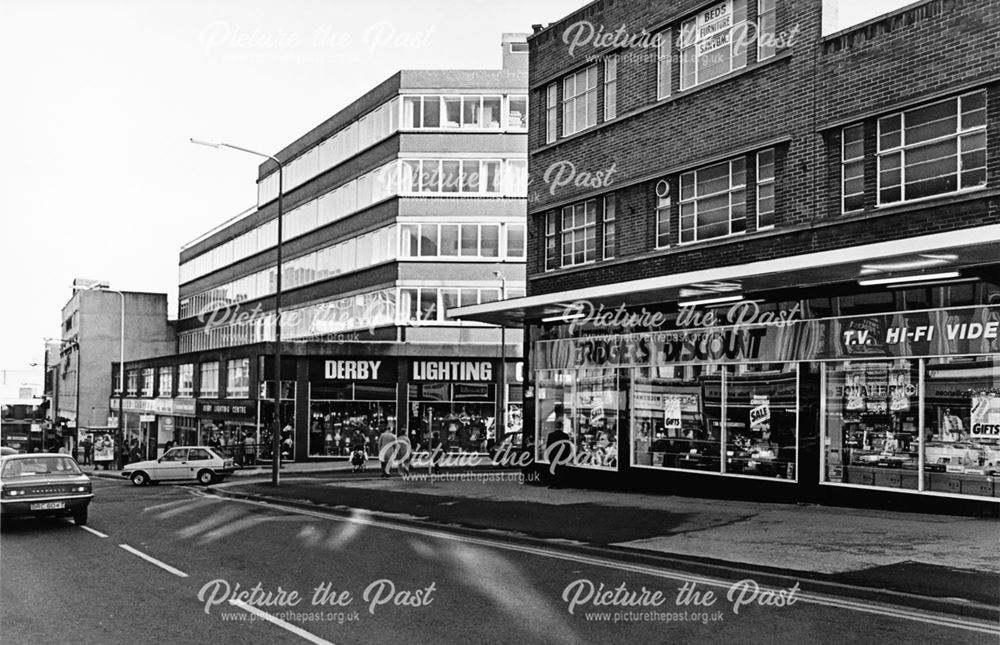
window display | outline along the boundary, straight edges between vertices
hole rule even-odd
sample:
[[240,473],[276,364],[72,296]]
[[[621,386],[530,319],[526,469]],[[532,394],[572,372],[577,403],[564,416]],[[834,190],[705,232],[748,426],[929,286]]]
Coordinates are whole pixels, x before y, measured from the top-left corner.
[[853,361],[826,364],[826,481],[882,487],[918,489],[919,452],[917,391],[918,361],[900,359],[892,361]]
[[544,464],[549,462],[546,451],[550,436],[561,429],[573,447],[571,454],[561,453],[558,460],[568,460],[572,465],[587,468],[618,469],[618,418],[626,396],[624,379],[619,379],[619,370],[595,368],[575,370],[558,370],[539,372],[537,406],[536,459]]
[[488,443],[495,442],[496,387],[493,383],[426,382],[409,385],[410,439],[415,445],[427,448],[436,432],[445,452],[486,452]]
[[734,474],[791,479],[796,479],[797,394],[798,386],[797,365],[746,364],[728,367],[725,380],[726,402],[726,458],[724,472]]
[[633,399],[633,459],[635,465],[720,472],[721,406],[722,377],[720,365],[696,365],[688,366],[634,368]]
[[371,382],[337,382],[325,381],[321,384],[310,385],[309,456],[348,456],[352,437],[359,431],[367,441],[370,451],[374,451],[378,435],[386,429],[395,433],[397,428],[396,399],[396,383]]
[[993,480],[1000,472],[1000,359],[985,357],[978,358],[928,359],[925,370],[924,403],[925,430],[924,437],[925,490],[968,495],[1000,496]]

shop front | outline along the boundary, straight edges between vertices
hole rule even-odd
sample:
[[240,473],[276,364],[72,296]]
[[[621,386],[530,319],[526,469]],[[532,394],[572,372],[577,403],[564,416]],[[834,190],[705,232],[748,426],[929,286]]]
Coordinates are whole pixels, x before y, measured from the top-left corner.
[[486,452],[496,443],[497,391],[497,379],[502,377],[498,362],[487,360],[457,360],[415,359],[408,362],[407,406],[410,438],[416,445],[428,447],[438,440],[446,452]]
[[309,410],[308,457],[346,457],[354,444],[361,443],[367,446],[370,454],[374,454],[378,435],[387,429],[396,435],[398,427],[398,361],[391,358],[338,358],[334,359],[314,358],[309,362]]
[[[855,489],[997,501],[1000,495],[1000,305],[991,299],[993,285],[977,284],[983,304],[841,316],[822,316],[824,309],[808,302],[753,303],[757,316],[740,316],[749,305],[742,303],[716,310],[687,307],[660,312],[623,308],[634,316],[619,319],[611,333],[599,323],[588,327],[571,317],[530,328],[534,401],[536,460],[544,464],[556,460],[573,469],[599,471],[648,482],[659,476],[696,486],[706,478],[731,478],[731,485],[717,479],[716,486],[736,490],[754,481],[795,489],[787,497],[816,500],[834,489]],[[557,428],[565,433],[573,447],[569,459],[546,448]]]
[[257,402],[249,399],[223,399],[217,400],[197,399],[195,409],[197,422],[198,444],[214,447],[245,465],[256,462],[259,439]]

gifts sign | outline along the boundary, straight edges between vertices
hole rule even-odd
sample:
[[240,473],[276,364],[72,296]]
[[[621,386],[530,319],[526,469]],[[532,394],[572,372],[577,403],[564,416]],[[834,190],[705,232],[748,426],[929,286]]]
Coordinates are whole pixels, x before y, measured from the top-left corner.
[[664,395],[664,423],[665,429],[680,430],[682,425],[681,418],[681,397],[673,395]]
[[971,437],[976,438],[1000,438],[1000,396],[988,393],[981,393],[973,396],[970,416],[971,420]]

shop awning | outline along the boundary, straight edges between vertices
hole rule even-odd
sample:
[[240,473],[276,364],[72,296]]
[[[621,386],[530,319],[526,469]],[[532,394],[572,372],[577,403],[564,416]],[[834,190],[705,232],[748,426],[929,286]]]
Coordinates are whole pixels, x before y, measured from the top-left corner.
[[615,308],[623,304],[630,306],[701,299],[790,288],[856,282],[860,280],[920,273],[931,274],[972,268],[996,263],[1000,254],[1000,224],[962,230],[727,266],[607,284],[573,290],[448,309],[447,314],[451,318],[521,327],[525,321],[565,315],[576,301],[588,301],[591,305]]

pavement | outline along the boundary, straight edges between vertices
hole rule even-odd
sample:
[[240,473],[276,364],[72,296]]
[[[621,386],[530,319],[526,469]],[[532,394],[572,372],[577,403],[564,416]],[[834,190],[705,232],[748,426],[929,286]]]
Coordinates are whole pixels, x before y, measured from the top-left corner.
[[[475,531],[503,532],[510,536],[615,551],[617,555],[666,560],[670,566],[695,571],[731,572],[732,577],[749,575],[808,581],[823,590],[1000,621],[1000,520],[849,508],[729,500],[524,485],[518,469],[453,469],[434,479],[421,472],[410,478],[381,478],[375,461],[365,473],[354,473],[346,462],[286,464],[278,490],[271,486],[269,469],[247,469],[228,482],[212,487],[219,494],[312,507],[323,506],[337,513],[362,509],[404,520]],[[116,477],[112,471],[94,475]]]

